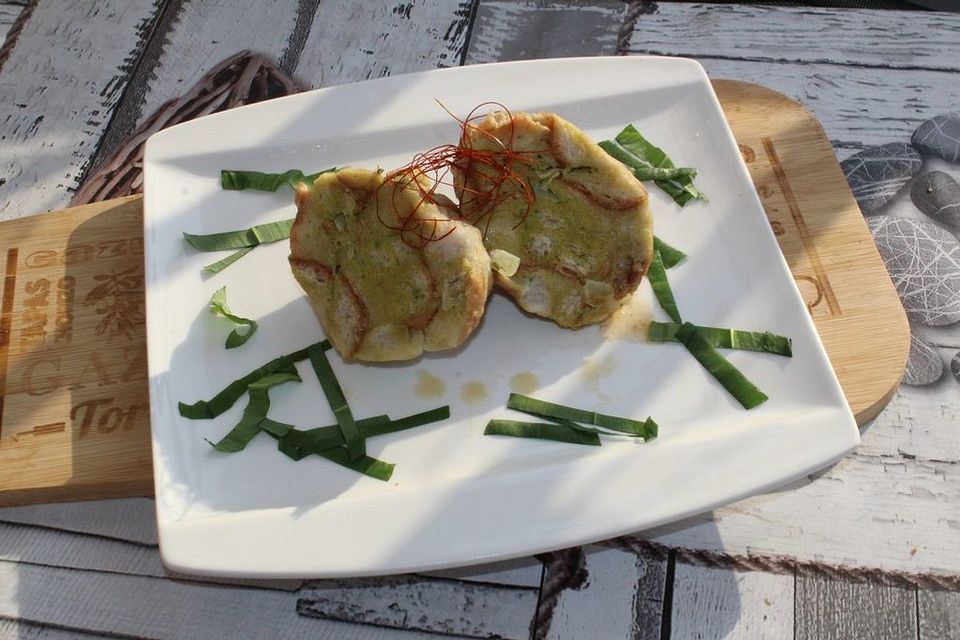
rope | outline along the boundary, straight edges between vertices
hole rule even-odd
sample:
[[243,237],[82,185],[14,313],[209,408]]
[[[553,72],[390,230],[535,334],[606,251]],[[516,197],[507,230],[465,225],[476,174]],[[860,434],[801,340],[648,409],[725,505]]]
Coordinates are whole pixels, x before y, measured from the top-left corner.
[[11,52],[16,44],[17,40],[29,21],[31,16],[37,5],[38,0],[32,0],[28,5],[23,8],[15,20],[3,43],[0,47],[0,69],[2,69]]
[[714,551],[671,547],[632,536],[627,536],[607,541],[600,544],[664,559],[669,551],[673,551],[678,561],[695,566],[725,569],[744,572],[753,571],[821,578],[851,582],[880,584],[888,586],[911,587],[935,590],[960,591],[960,576],[950,575],[925,574],[828,564],[790,558],[782,556],[750,555],[746,556],[722,553]]
[[544,574],[541,583],[540,597],[534,617],[531,623],[531,640],[545,640],[549,631],[550,623],[561,594],[567,590],[580,590],[587,582],[588,576],[582,546],[553,552],[535,556],[544,564]]

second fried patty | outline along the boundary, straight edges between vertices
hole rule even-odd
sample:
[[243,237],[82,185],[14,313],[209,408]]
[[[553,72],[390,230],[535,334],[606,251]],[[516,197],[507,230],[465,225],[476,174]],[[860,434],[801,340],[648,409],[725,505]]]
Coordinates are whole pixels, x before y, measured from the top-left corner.
[[520,258],[519,267],[512,276],[495,270],[495,282],[527,312],[554,320],[560,326],[573,328],[604,321],[636,289],[652,260],[652,223],[646,190],[627,168],[607,154],[577,127],[553,113],[493,113],[465,128],[460,145],[476,152],[510,150],[516,153],[508,166],[531,188],[534,200],[531,206],[511,181],[499,185],[500,192],[492,193],[498,184],[497,171],[486,163],[464,162],[454,169],[462,216],[480,228],[487,250],[503,250]]

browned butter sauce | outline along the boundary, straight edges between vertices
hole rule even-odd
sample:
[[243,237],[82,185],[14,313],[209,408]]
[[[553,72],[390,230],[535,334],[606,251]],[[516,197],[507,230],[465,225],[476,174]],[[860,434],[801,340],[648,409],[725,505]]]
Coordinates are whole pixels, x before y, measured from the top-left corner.
[[460,395],[461,399],[469,404],[474,404],[488,398],[488,393],[486,387],[482,382],[476,381],[471,381],[462,385]]
[[606,339],[639,342],[646,342],[648,329],[651,318],[650,310],[646,301],[635,297],[622,306],[601,325],[602,334]]
[[512,392],[527,395],[531,394],[539,388],[539,381],[536,375],[531,372],[527,371],[516,374],[510,378],[510,388]]
[[443,379],[432,374],[428,371],[422,369],[417,371],[417,375],[418,381],[414,390],[417,396],[423,398],[437,398],[443,396],[445,392],[445,383]]
[[602,356],[596,355],[584,359],[580,369],[580,374],[584,380],[588,388],[596,394],[598,398],[605,401],[610,399],[602,390],[602,379],[612,374],[616,368],[617,364],[614,355],[609,353]]

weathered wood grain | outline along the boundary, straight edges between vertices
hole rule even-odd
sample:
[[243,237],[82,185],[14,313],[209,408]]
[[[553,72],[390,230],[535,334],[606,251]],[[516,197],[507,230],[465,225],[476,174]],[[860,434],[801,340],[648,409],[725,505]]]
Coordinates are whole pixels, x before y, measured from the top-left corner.
[[751,60],[820,62],[889,68],[959,70],[960,66],[960,15],[911,11],[865,10],[720,4],[685,4],[659,2],[657,11],[641,15],[636,23],[630,49],[630,53],[653,53],[705,58],[719,57]]
[[562,592],[550,619],[546,637],[551,639],[588,638],[651,640],[659,639],[666,571],[666,559],[643,554],[636,554],[619,548],[589,547],[586,554],[587,583],[578,590],[567,590]]
[[[733,555],[782,557],[837,566],[875,567],[912,574],[957,575],[960,556],[960,540],[956,527],[960,519],[960,483],[954,463],[907,459],[900,456],[872,456],[855,453],[829,469],[776,492],[756,496],[704,515],[643,533],[645,538],[672,547],[710,550]],[[870,526],[870,536],[861,535],[864,526]]]
[[16,620],[0,619],[0,640],[92,640],[111,637],[97,634],[60,629],[44,625],[38,625]]
[[895,141],[907,141],[915,128],[923,121],[935,115],[952,110],[960,99],[960,84],[955,73],[939,71],[886,70],[882,72],[870,68],[812,63],[781,63],[702,58],[701,62],[709,75],[715,78],[733,78],[760,84],[781,92],[805,105],[819,119],[841,159],[863,148]]
[[[658,13],[639,16],[627,52],[695,57],[712,77],[741,79],[773,88],[801,102],[820,119],[841,159],[862,148],[897,140],[907,140],[918,124],[931,116],[954,109],[960,96],[960,86],[952,69],[956,69],[960,45],[955,34],[960,30],[960,16],[937,14],[942,25],[932,31],[928,42],[932,47],[941,38],[950,42],[943,57],[945,70],[918,68],[876,68],[869,65],[885,54],[862,44],[863,28],[856,32],[859,37],[851,38],[841,25],[850,20],[864,21],[863,14],[826,9],[808,13],[801,9],[741,9],[765,16],[803,15],[804,29],[788,21],[775,28],[772,17],[754,26],[757,30],[770,27],[769,37],[744,38],[728,36],[716,39],[676,36],[677,32],[709,29],[717,19],[729,30],[739,14],[724,5],[663,4]],[[918,40],[891,36],[881,29],[876,36],[905,52],[913,49]],[[841,47],[840,61],[845,59],[843,52],[850,50],[850,64],[816,62],[821,52],[832,59],[839,38],[852,44]],[[892,12],[870,12],[870,21],[880,19]],[[739,17],[746,30],[754,18]],[[832,35],[824,42],[821,31]],[[751,53],[748,57],[743,48],[748,47]]]
[[602,55],[613,55],[616,51],[618,31],[625,18],[628,6],[625,2],[614,0],[595,0],[591,2],[580,2],[545,0],[495,1],[480,1],[465,62],[471,64],[542,58]]
[[63,206],[69,199],[69,193],[76,185],[122,94],[134,63],[144,46],[152,24],[157,17],[160,0],[104,0],[92,5],[86,0],[40,1],[0,72],[0,140],[0,221]]
[[7,34],[22,11],[25,3],[5,0],[0,3],[0,46],[5,41]]
[[678,562],[676,566],[671,613],[671,640],[728,640],[766,638],[773,640],[793,637],[794,617],[794,577],[790,575],[778,575],[756,572],[736,572],[728,570],[699,567]]
[[300,56],[294,77],[307,88],[318,88],[408,72],[460,65],[473,6],[472,0],[408,0],[396,3],[361,3],[325,2],[321,4]]
[[838,640],[852,638],[863,640],[911,640],[917,638],[917,628],[916,589],[857,584],[812,577],[797,576],[795,598],[795,640]]
[[290,591],[296,591],[303,583],[298,580],[227,579],[185,576],[168,572],[163,565],[156,547],[26,525],[0,524],[0,559],[21,563],[133,575],[174,578],[198,581],[252,586]]
[[42,504],[0,509],[0,522],[16,523],[87,534],[153,546],[158,543],[154,505],[154,500],[145,498],[122,499],[60,504]]
[[166,575],[158,554],[156,547],[25,525],[4,524],[0,525],[0,560],[69,568],[161,577]]
[[[299,638],[377,640],[397,637],[394,631],[298,616],[294,613],[297,595],[288,592],[242,587],[200,585],[159,578],[104,573],[0,561],[0,618],[14,618],[29,623],[52,625],[66,629],[140,638],[176,638],[184,640],[218,638],[246,638],[269,637],[277,640]],[[409,632],[403,638],[428,640],[438,636]]]
[[918,594],[918,604],[919,640],[953,640],[960,637],[960,593],[951,592],[920,590]]
[[185,93],[210,69],[225,59],[245,49],[255,49],[276,62],[287,55],[290,39],[304,10],[301,0],[267,0],[248,4],[240,11],[234,4],[217,0],[190,0],[172,3],[143,58],[97,152],[95,167],[112,156],[138,124],[154,113],[162,104]]
[[297,610],[301,615],[394,629],[417,630],[474,638],[498,638],[524,640],[528,637],[530,622],[536,609],[538,593],[537,588],[517,588],[413,576],[401,576],[395,578],[323,581],[302,589],[297,602]]

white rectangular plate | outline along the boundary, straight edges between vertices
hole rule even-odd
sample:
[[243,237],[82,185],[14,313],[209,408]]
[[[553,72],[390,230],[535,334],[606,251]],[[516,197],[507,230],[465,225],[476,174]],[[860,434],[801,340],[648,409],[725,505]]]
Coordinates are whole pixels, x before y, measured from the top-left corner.
[[[859,432],[776,242],[703,68],[691,60],[631,57],[533,61],[439,70],[329,88],[217,114],[165,130],[149,139],[145,160],[146,283],[152,431],[160,546],[164,561],[174,571],[236,576],[323,577],[396,573],[484,562],[599,540],[676,520],[781,484],[832,462],[857,445]],[[521,314],[509,300],[495,293],[479,331],[460,349],[386,367],[344,362],[331,351],[333,366],[357,417],[388,413],[394,418],[449,403],[450,421],[367,441],[369,454],[397,464],[393,478],[384,484],[316,457],[293,463],[263,434],[239,454],[218,454],[204,441],[220,439],[239,419],[245,400],[215,420],[191,421],[178,416],[177,402],[209,398],[232,380],[281,354],[306,346],[323,335],[287,264],[287,242],[263,246],[212,278],[201,274],[201,267],[226,254],[199,254],[185,245],[181,232],[212,233],[294,216],[291,191],[283,186],[276,194],[222,191],[217,180],[221,168],[314,171],[331,166],[398,167],[420,150],[458,140],[458,125],[434,100],[461,116],[484,101],[496,100],[514,111],[555,111],[600,141],[630,122],[681,165],[698,168],[697,184],[710,198],[680,209],[652,184],[650,195],[656,233],[691,256],[669,273],[682,315],[699,324],[773,331],[793,337],[794,358],[730,351],[727,357],[771,397],[761,407],[745,412],[679,344],[646,344],[641,329],[646,319],[664,319],[645,282],[611,324],[573,331]],[[535,396],[569,405],[660,422],[660,438],[646,445],[612,437],[601,448],[481,435],[488,419],[514,417],[504,408],[508,393],[521,381],[536,383]],[[270,417],[305,428],[333,423],[333,417],[308,363],[300,363],[304,382],[274,389]],[[227,351],[222,347],[230,326],[207,311],[209,297],[224,284],[234,311],[261,321],[258,333],[243,348]],[[444,381],[439,397],[425,397],[423,380],[431,375]]]

